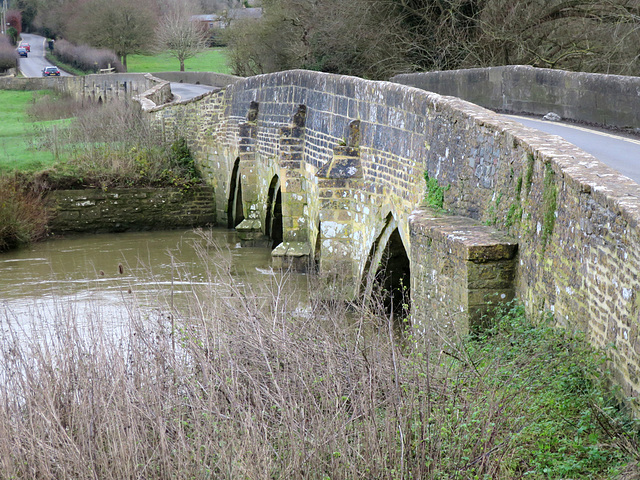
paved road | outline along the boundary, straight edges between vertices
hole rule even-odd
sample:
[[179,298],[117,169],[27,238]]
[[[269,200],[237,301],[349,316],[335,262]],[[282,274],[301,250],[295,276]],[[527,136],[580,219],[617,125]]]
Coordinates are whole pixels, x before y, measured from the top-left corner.
[[[22,73],[25,77],[39,77],[44,67],[52,65],[44,56],[46,45],[46,39],[40,35],[22,33],[22,40],[29,43],[31,47],[31,52],[27,58],[21,57],[19,66]],[[177,95],[183,100],[189,99],[210,91],[214,89],[213,87],[202,85],[175,83],[171,83],[172,92]],[[71,76],[67,72],[61,71],[61,75],[66,76]]]
[[216,88],[214,86],[190,84],[171,82],[171,90],[174,95],[179,96],[181,100],[185,100],[193,98],[204,93],[210,92]]
[[[31,51],[28,57],[21,57],[20,59],[19,66],[20,70],[25,77],[41,77],[44,67],[53,65],[44,58],[45,50],[45,38],[37,35],[23,33],[21,36],[23,41],[29,43],[31,47]],[[68,73],[61,71],[61,75],[65,76],[69,76]]]
[[587,152],[624,175],[640,184],[640,140],[617,135],[604,131],[567,124],[526,117],[507,115],[505,116],[519,122],[528,127],[559,136]]

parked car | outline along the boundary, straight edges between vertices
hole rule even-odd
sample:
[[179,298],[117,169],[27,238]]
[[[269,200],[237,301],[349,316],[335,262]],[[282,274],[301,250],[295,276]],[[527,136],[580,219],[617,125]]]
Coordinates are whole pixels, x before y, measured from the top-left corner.
[[22,47],[19,47],[17,50],[18,53],[20,57],[28,57],[28,53],[26,49]]
[[60,76],[60,70],[55,66],[48,66],[50,67],[45,67],[42,71],[42,76]]
[[19,45],[19,47],[25,48],[27,52],[30,52],[31,50],[30,44],[25,42],[21,42]]

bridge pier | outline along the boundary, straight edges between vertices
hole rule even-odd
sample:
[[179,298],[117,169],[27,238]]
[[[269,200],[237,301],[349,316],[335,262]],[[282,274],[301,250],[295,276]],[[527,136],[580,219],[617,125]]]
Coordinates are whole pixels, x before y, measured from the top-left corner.
[[283,242],[272,251],[272,264],[274,268],[291,269],[298,271],[306,271],[310,268],[311,256],[311,250],[308,240],[307,209],[307,188],[305,188],[304,161],[304,149],[307,107],[301,104],[292,118],[290,125],[280,128],[280,148],[278,160],[282,201],[282,226]]
[[346,293],[353,298],[358,292],[359,279],[357,266],[354,262],[354,252],[358,251],[360,240],[354,235],[353,218],[357,203],[357,193],[363,190],[363,175],[360,156],[359,141],[359,121],[353,121],[349,126],[349,132],[345,144],[334,147],[332,160],[318,170],[316,174],[318,185],[318,192],[320,203],[320,213],[319,242],[322,253],[320,257],[320,272],[338,272],[343,279],[345,285],[351,285],[353,291]]
[[238,175],[232,175],[227,215],[229,219],[229,228],[235,227],[242,246],[254,246],[263,245],[268,242],[264,235],[258,207],[258,179],[256,155],[256,149],[258,128],[257,119],[260,105],[256,102],[251,102],[247,115],[247,121],[238,125],[239,145],[238,166],[232,170]]
[[410,219],[412,270],[412,315],[418,328],[450,339],[452,334],[465,334],[483,326],[494,309],[511,301],[515,296],[515,283],[517,243],[503,233],[467,217],[449,216],[427,208],[422,208],[413,212]]

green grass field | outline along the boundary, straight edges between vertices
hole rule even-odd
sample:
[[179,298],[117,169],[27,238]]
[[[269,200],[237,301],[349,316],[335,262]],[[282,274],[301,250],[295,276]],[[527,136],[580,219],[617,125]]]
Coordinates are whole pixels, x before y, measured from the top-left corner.
[[[128,56],[127,61],[128,72],[150,72],[179,71],[179,63],[177,59],[166,54],[159,54],[155,55],[132,55]],[[203,71],[229,74],[230,70],[227,64],[227,60],[224,48],[212,48],[192,58],[185,61],[185,71]]]
[[27,111],[38,92],[30,91],[12,91],[0,90],[0,141],[0,173],[16,170],[25,171],[36,171],[56,163],[53,153],[49,151],[42,151],[34,148],[34,140],[39,130],[64,122],[66,120],[42,121],[33,122],[29,117]]

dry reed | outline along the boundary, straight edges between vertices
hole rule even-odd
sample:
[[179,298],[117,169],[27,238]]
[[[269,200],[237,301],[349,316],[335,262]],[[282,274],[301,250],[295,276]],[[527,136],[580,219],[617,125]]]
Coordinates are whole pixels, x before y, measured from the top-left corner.
[[[70,311],[46,334],[28,340],[10,327],[0,346],[0,370],[3,386],[0,402],[0,477],[28,479],[112,479],[225,478],[229,479],[484,478],[516,478],[533,467],[520,458],[529,441],[518,436],[531,420],[524,405],[533,392],[505,388],[513,376],[534,368],[536,357],[523,345],[518,372],[501,372],[504,360],[475,357],[465,342],[432,351],[425,340],[406,335],[401,348],[394,330],[380,310],[345,306],[345,302],[325,301],[321,292],[333,288],[317,278],[309,308],[302,309],[288,292],[286,278],[274,277],[267,289],[255,291],[235,283],[227,266],[203,288],[194,286],[188,305],[177,308],[169,293],[167,305],[153,317],[132,304],[124,336],[102,331],[102,321],[114,320],[97,318],[88,327],[80,328]],[[215,248],[205,243],[200,246],[203,262],[214,262]]]

